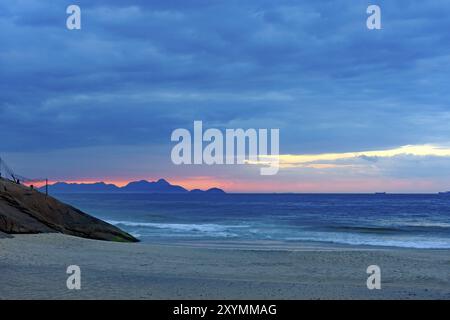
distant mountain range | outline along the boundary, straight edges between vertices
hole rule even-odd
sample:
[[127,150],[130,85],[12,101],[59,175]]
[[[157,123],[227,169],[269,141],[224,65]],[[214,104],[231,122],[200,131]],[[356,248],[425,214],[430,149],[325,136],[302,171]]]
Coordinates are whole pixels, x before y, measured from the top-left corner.
[[[119,187],[113,184],[107,184],[103,182],[91,183],[74,183],[58,182],[48,186],[49,193],[125,193],[148,193],[171,194],[180,194],[184,193],[201,194],[224,194],[225,192],[221,189],[217,188],[213,188],[206,190],[195,189],[190,191],[180,186],[171,184],[162,178],[157,181],[151,182],[144,180],[131,182],[126,185],[127,186]],[[45,187],[41,187],[40,190],[45,192]]]

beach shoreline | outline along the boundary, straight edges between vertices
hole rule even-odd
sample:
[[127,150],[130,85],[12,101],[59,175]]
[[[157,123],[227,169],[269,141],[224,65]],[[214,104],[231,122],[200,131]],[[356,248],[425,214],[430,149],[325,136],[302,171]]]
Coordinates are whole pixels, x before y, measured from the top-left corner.
[[[12,238],[0,239],[0,299],[450,299],[450,250],[444,249],[369,248],[352,246],[347,247],[319,244],[299,246],[294,250],[266,247],[263,251],[256,248],[221,248],[214,245],[210,247],[174,244],[151,244],[147,243],[127,244],[83,239],[59,234],[40,234],[36,235],[16,235]],[[379,265],[382,271],[382,290],[368,290],[366,284],[367,277],[366,268],[374,264]],[[68,290],[66,286],[67,275],[66,270],[69,265],[79,265],[82,273],[82,290]]]

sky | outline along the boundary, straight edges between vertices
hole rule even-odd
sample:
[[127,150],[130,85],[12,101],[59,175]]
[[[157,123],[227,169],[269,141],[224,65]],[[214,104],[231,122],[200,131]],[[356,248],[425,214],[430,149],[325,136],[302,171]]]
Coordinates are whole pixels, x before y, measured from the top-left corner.
[[[27,177],[47,177],[52,181],[106,181],[122,185],[132,180],[164,178],[189,188],[221,187],[230,192],[435,192],[450,189],[450,2],[435,0],[414,1],[392,0],[388,1],[214,0],[104,0],[88,1],[18,0],[0,3],[0,154],[14,170]],[[260,164],[232,165],[174,165],[169,157],[174,144],[170,139],[172,131],[178,128],[192,129],[195,120],[202,120],[204,128],[269,128],[279,128],[281,168],[276,176],[260,176]],[[370,4],[380,5],[382,30],[370,30],[366,28],[367,8]],[[81,7],[81,30],[68,30],[66,9],[71,3]]]

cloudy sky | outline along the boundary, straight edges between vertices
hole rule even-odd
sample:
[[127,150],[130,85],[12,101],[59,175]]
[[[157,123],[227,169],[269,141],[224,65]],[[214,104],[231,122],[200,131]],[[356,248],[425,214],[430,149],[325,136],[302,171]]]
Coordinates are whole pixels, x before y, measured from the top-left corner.
[[[220,186],[229,191],[300,192],[436,192],[450,189],[450,5],[449,1],[427,0],[418,2],[395,0],[386,1],[214,0],[100,0],[92,1],[18,0],[0,3],[0,154],[21,175],[69,181],[108,181],[122,184],[130,180],[163,178],[190,187]],[[194,120],[202,120],[205,128],[279,128],[282,167],[276,176],[260,176],[258,165],[222,166],[175,166],[170,160],[171,132],[177,128],[192,129]],[[379,4],[382,14],[382,30],[368,30],[366,26],[368,4]],[[82,30],[68,30],[66,9],[71,3],[81,6]]]

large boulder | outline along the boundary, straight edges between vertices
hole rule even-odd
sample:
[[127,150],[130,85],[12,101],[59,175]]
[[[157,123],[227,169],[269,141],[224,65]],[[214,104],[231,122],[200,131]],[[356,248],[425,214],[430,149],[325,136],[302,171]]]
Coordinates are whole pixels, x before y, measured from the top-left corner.
[[101,220],[93,217],[69,205],[63,203],[52,197],[22,185],[0,178],[0,238],[2,232],[8,234],[60,233],[91,239],[102,240],[126,242],[137,242],[138,240],[124,231]]
[[5,238],[11,238],[11,236],[7,234],[0,232],[0,239]]

